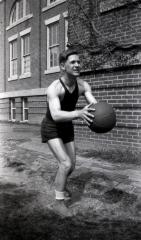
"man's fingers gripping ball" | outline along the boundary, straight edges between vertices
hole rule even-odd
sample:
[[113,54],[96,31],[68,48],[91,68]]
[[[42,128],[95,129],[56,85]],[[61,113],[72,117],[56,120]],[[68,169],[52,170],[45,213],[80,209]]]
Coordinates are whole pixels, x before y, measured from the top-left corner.
[[83,110],[83,120],[88,126],[93,122],[94,116],[91,112],[91,111],[95,111],[95,109],[93,108],[89,108],[91,107],[89,106],[93,104],[89,104],[89,105],[85,106]]

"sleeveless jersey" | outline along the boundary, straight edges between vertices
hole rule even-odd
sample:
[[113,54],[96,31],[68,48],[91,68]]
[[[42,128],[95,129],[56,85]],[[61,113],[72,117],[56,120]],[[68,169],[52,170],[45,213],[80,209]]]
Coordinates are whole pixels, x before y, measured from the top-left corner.
[[[71,94],[68,90],[64,83],[61,79],[59,79],[61,83],[65,90],[64,97],[60,102],[61,106],[61,110],[68,111],[72,111],[74,110],[79,96],[78,95],[78,85],[76,80],[76,82],[74,91]],[[54,123],[54,120],[52,118],[49,107],[49,105],[47,102],[47,110],[46,117],[49,121],[53,121]]]
[[[49,105],[47,102],[47,112],[45,117],[42,122],[41,127],[41,132],[42,142],[44,142],[44,143],[51,139],[56,138],[61,138],[64,143],[70,142],[74,140],[74,128],[71,120],[62,122],[55,122],[52,118],[49,107]],[[60,80],[60,81],[65,90],[64,97],[60,102],[61,106],[61,110],[68,111],[72,111],[74,110],[79,96],[78,91],[78,85],[76,81],[74,92],[70,93],[61,79]]]

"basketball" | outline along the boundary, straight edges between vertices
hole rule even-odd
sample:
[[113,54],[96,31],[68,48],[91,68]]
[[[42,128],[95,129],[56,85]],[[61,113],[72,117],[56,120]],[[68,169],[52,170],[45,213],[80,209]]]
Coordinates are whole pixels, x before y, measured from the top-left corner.
[[89,128],[93,131],[97,133],[104,133],[108,132],[113,129],[116,123],[116,115],[114,110],[112,106],[112,105],[109,104],[105,102],[100,102],[96,104],[95,103],[94,108],[95,109],[94,116],[95,116],[92,123],[90,124]]

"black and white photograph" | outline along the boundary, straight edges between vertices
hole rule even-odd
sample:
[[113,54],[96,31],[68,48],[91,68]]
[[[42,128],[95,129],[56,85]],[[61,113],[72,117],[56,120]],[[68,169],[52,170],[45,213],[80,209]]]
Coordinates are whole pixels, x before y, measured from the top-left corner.
[[0,0],[0,240],[141,240],[141,0]]

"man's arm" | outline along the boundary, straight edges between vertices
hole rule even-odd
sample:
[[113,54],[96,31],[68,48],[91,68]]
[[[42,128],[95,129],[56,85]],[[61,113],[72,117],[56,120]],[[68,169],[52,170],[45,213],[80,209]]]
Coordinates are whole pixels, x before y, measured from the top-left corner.
[[97,101],[93,95],[91,89],[90,85],[86,82],[84,80],[83,84],[84,88],[84,94],[85,98],[88,103],[92,103],[96,104],[97,102]]

